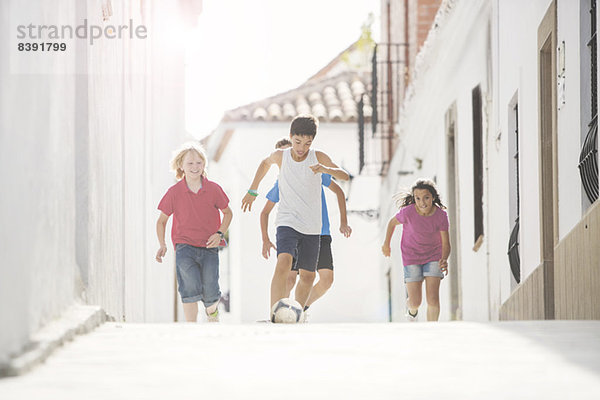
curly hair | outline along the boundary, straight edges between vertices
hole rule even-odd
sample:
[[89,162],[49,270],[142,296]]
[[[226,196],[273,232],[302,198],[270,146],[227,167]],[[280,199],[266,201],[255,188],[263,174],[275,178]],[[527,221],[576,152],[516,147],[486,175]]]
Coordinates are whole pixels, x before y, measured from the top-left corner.
[[283,138],[278,141],[277,142],[275,146],[276,149],[279,149],[286,146],[292,146],[292,142],[287,138]]
[[437,206],[441,209],[446,209],[446,207],[441,201],[439,193],[435,184],[432,180],[426,179],[418,179],[413,185],[410,191],[403,191],[394,195],[393,198],[398,208],[402,208],[415,203],[414,190],[419,189],[424,189],[429,191],[433,197],[433,204]]

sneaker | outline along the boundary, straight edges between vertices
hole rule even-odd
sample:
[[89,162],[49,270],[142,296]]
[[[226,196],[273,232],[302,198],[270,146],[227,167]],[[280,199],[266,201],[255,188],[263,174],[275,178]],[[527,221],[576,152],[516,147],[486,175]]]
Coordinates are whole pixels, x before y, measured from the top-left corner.
[[209,314],[207,312],[207,318],[208,322],[219,322],[219,312],[218,307],[213,313]]
[[418,311],[418,309],[414,315],[410,313],[410,312],[407,308],[406,311],[406,317],[407,321],[412,322],[417,322]]
[[307,311],[303,311],[300,316],[298,323],[307,323],[309,319],[309,315]]

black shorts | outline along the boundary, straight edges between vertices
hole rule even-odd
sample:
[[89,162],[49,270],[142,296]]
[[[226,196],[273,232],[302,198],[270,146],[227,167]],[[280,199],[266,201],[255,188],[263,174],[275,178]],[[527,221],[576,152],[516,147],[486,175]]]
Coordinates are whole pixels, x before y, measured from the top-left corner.
[[284,226],[278,226],[276,233],[276,240],[277,254],[287,253],[299,261],[293,263],[293,267],[296,263],[298,268],[315,272],[319,255],[319,251],[320,235],[307,235],[299,232],[290,227]]
[[[330,235],[320,235],[320,246],[318,259],[317,266],[317,270],[326,269],[333,270],[333,259],[332,255],[331,246],[332,239]],[[298,271],[296,260],[295,258],[293,262],[292,270]]]

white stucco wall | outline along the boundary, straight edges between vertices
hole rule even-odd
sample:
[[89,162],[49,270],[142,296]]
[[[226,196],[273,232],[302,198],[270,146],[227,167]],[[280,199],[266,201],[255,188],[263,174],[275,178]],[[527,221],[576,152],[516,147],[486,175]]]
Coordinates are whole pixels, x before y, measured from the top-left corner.
[[[174,180],[168,165],[172,152],[184,138],[183,48],[173,44],[174,35],[167,35],[174,19],[181,20],[180,10],[169,2],[145,1],[145,17],[141,15],[140,2],[112,2],[113,14],[108,21],[102,21],[102,0],[79,2],[64,0],[51,3],[39,1],[27,8],[17,1],[1,3],[0,79],[2,88],[0,92],[0,182],[6,193],[0,197],[1,231],[3,261],[0,265],[0,363],[28,344],[30,335],[75,302],[101,305],[115,320],[172,322],[175,297],[172,251],[165,264],[159,265],[153,260],[158,246],[155,231],[158,201]],[[155,35],[143,40],[97,40],[92,47],[84,41],[71,41],[67,51],[59,55],[47,54],[33,64],[23,57],[13,57],[12,41],[17,23],[80,25],[85,17],[89,24],[128,24],[130,18],[137,24],[145,24]],[[36,68],[43,73],[24,74]]]
[[[149,28],[149,37],[142,41],[105,41],[88,48],[89,147],[89,210],[89,285],[85,293],[88,302],[102,305],[107,313],[118,320],[164,322],[173,320],[175,296],[174,281],[174,253],[171,249],[162,265],[153,260],[158,247],[155,231],[155,223],[158,216],[157,206],[160,199],[175,180],[168,167],[173,152],[184,140],[184,50],[176,35],[181,35],[181,26],[173,27],[173,22],[181,20],[178,9],[168,4],[159,2],[150,4],[144,19]],[[131,16],[141,23],[140,7],[124,4],[114,9],[110,24],[125,23]]]
[[[230,230],[229,254],[231,265],[231,320],[249,322],[269,318],[270,284],[276,259],[275,253],[269,260],[264,260],[261,255],[262,243],[260,233],[259,216],[265,202],[264,197],[277,178],[277,168],[273,166],[258,188],[260,196],[255,202],[251,213],[241,213],[241,200],[252,180],[260,162],[272,151],[277,140],[289,136],[289,123],[254,123],[222,124],[218,130],[236,129],[218,163],[213,162],[209,169],[209,177],[217,181],[223,187],[230,199],[234,217]],[[351,214],[348,219],[354,231],[350,239],[343,238],[339,232],[339,213],[335,196],[326,190],[332,230],[333,254],[336,271],[334,286],[311,310],[311,322],[328,321],[382,321],[386,319],[385,295],[383,285],[373,260],[378,256],[377,235],[377,224]],[[355,124],[340,125],[321,123],[313,147],[325,151],[333,160],[351,173],[356,174],[358,167],[358,149],[356,128]],[[275,243],[275,208],[270,216],[270,240]],[[353,185],[352,191],[362,189]],[[209,151],[214,144],[209,142]]]
[[[520,237],[521,279],[524,280],[540,264],[539,177],[539,117],[538,104],[539,100],[538,87],[537,31],[551,1],[544,0],[529,3],[528,7],[517,1],[503,1],[495,4],[494,33],[494,53],[495,59],[493,63],[495,80],[494,113],[494,123],[496,134],[500,134],[500,149],[498,161],[490,166],[495,171],[509,170],[504,167],[508,162],[508,145],[507,141],[510,107],[516,92],[519,107],[520,209]],[[499,274],[501,281],[500,302],[505,301],[511,293],[510,276]],[[503,243],[505,255],[508,242],[508,235]],[[501,195],[504,200],[508,202],[508,192]],[[508,174],[503,181],[508,188]]]
[[[14,50],[9,39],[11,23],[11,11],[44,23],[58,19],[58,15],[73,17],[74,10],[66,0],[61,7],[50,7],[46,9],[10,9],[11,4],[3,1],[0,7],[1,26],[0,43],[0,83],[0,156],[1,168],[0,177],[3,193],[0,197],[0,218],[2,222],[0,237],[3,257],[0,263],[0,322],[2,326],[0,337],[0,362],[9,354],[18,351],[27,342],[29,333],[60,312],[75,299],[78,276],[75,260],[74,186],[74,123],[72,110],[74,106],[74,80],[60,73],[74,63],[74,56],[70,55],[54,64],[55,75],[21,75],[10,72],[9,56]],[[18,68],[26,60],[20,59],[13,66]]]
[[516,90],[519,90],[519,130],[521,135],[520,146],[521,211],[520,236],[523,240],[527,238],[527,245],[522,241],[520,246],[522,279],[526,278],[540,263],[539,182],[539,122],[538,101],[537,30],[550,2],[545,0],[531,3],[530,7],[524,8],[518,1],[500,2],[498,26],[502,27],[499,43],[499,58],[497,110],[501,131],[506,133],[508,120],[506,109]]
[[580,152],[588,130],[587,124],[591,121],[591,83],[588,42],[590,38],[590,28],[589,1],[571,2],[559,2],[557,4],[558,25],[557,32],[557,40],[559,44],[564,41],[565,57],[564,86],[564,105],[560,105],[557,116],[558,130],[557,140],[558,172],[558,197],[559,217],[558,226],[560,239],[564,238],[569,232],[580,220],[583,213],[582,205],[589,202],[583,189],[578,167]]

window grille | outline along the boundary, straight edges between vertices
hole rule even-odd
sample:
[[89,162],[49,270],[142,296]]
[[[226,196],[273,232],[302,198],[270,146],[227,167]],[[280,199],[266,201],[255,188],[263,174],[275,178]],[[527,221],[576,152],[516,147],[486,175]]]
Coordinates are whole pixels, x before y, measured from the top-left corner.
[[599,193],[598,166],[598,134],[597,111],[597,45],[596,6],[596,1],[592,0],[590,12],[591,22],[591,38],[588,44],[590,51],[591,95],[592,119],[588,126],[589,130],[584,141],[580,154],[579,162],[578,166],[583,188],[590,202],[593,203],[598,199]]
[[476,86],[472,91],[473,135],[473,175],[474,197],[474,240],[476,248],[484,233],[483,220],[483,137],[482,104],[482,96],[480,86]]
[[367,160],[363,166],[380,168],[379,175],[386,175],[393,153],[395,134],[394,129],[397,122],[398,105],[401,101],[402,79],[406,63],[401,57],[401,48],[407,46],[406,43],[390,43],[380,42],[374,48],[371,63],[371,80],[370,101],[372,109],[371,122],[371,129],[372,133],[369,143],[377,144],[381,149],[381,153],[377,161]]
[[401,57],[402,49],[407,44],[403,43],[390,43],[380,42],[374,48],[372,60],[371,104],[373,108],[373,115],[371,120],[372,126],[372,134],[374,138],[389,139],[393,136],[393,129],[394,125],[397,121],[398,107],[402,99],[402,80],[406,61]]
[[520,283],[520,264],[519,241],[518,242],[519,234],[519,217],[516,218],[515,225],[510,236],[507,255],[508,254],[511,271],[517,283]]
[[371,120],[372,126],[372,131],[373,137],[377,131],[378,117],[378,77],[377,70],[378,72],[377,64],[377,45],[375,45],[373,52],[372,60],[371,83],[371,96],[372,116]]
[[518,104],[516,104],[514,108],[514,125],[515,123],[514,135],[515,153],[513,157],[514,159],[515,183],[514,194],[516,197],[516,215],[515,224],[510,235],[508,245],[508,255],[510,267],[513,276],[517,283],[520,283],[520,264],[519,241],[519,226],[520,204],[519,170],[519,129]]
[[359,131],[358,129],[359,137],[359,169],[358,173],[361,173],[364,167],[365,163],[365,140],[364,117],[364,95],[361,95],[360,99],[358,103],[358,117]]
[[514,108],[515,116],[515,153],[514,157],[515,161],[516,181],[516,191],[517,217],[519,216],[520,208],[520,188],[519,184],[520,180],[519,162],[519,109],[517,103]]
[[598,168],[597,150],[598,136],[598,131],[597,118],[594,118],[589,131],[584,142],[580,156],[579,163],[579,169],[583,187],[588,198],[593,204],[598,198],[599,193]]

